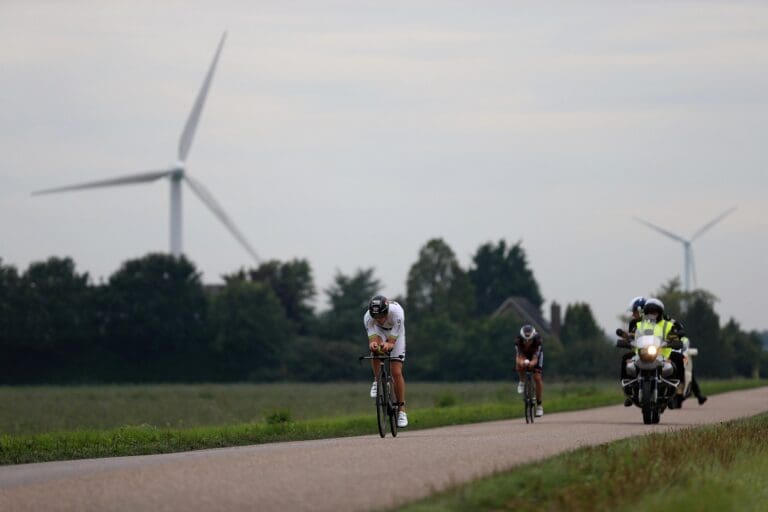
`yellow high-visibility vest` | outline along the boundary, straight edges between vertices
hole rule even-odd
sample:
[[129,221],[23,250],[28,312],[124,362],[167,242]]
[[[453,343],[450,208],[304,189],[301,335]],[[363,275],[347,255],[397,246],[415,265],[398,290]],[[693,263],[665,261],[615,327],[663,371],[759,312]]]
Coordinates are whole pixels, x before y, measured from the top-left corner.
[[[664,341],[668,341],[668,336],[673,327],[674,322],[664,319],[656,323],[644,320],[638,322],[635,333],[635,337],[651,334],[660,338]],[[669,359],[672,350],[669,346],[661,349],[660,353],[665,359]]]

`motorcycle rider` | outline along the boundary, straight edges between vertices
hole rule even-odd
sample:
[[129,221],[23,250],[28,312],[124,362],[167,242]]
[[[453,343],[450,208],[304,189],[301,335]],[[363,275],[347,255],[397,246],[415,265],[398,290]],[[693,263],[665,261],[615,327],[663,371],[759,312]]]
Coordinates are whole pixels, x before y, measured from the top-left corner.
[[[636,323],[636,329],[643,328],[643,324],[647,321],[655,322],[654,333],[664,341],[674,341],[679,340],[684,343],[686,338],[684,327],[680,322],[666,315],[662,301],[656,298],[650,298],[646,302],[643,308],[643,318]],[[684,387],[684,364],[682,352],[666,347],[661,349],[662,356],[672,362],[674,367],[674,378],[679,379],[680,383],[678,387],[677,392],[669,404],[670,409],[674,409],[678,406],[681,400]]]
[[522,394],[524,390],[525,373],[527,369],[532,369],[536,390],[536,398],[537,404],[535,415],[537,418],[543,416],[543,406],[542,402],[543,388],[542,369],[543,371],[543,355],[542,338],[533,326],[525,324],[521,328],[519,334],[515,339],[516,357],[516,369],[520,379],[517,389],[518,394]]
[[[637,296],[630,301],[628,310],[631,314],[627,331],[620,329],[616,329],[616,334],[627,340],[634,336],[638,323],[642,316],[643,309],[646,303],[645,297],[641,296]],[[626,371],[626,367],[628,360],[634,356],[634,351],[630,350],[621,356],[620,379],[628,379],[629,377]],[[627,407],[632,406],[631,390],[628,386],[623,388],[625,396],[624,405]]]

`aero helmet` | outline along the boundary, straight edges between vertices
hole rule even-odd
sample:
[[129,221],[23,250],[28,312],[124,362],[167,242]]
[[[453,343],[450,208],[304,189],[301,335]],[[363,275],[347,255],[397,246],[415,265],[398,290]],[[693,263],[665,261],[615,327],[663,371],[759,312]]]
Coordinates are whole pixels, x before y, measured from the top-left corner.
[[530,340],[534,338],[537,334],[537,332],[533,326],[526,324],[520,330],[520,336],[525,340]]
[[388,299],[381,295],[377,295],[372,298],[369,303],[368,310],[372,317],[376,317],[384,315],[388,313],[389,303]]

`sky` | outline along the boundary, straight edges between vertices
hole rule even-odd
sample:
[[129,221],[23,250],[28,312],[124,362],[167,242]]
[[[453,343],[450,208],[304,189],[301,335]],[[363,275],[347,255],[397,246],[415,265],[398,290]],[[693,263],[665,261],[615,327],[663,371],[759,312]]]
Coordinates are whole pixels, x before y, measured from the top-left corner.
[[[683,271],[683,247],[633,220],[637,216],[686,238],[728,208],[738,209],[693,243],[698,285],[719,297],[716,308],[723,322],[732,316],[746,329],[767,329],[765,291],[768,286],[768,143],[768,3],[731,1],[479,2],[151,1],[119,2],[2,0],[0,14],[0,259],[22,270],[51,256],[68,256],[96,282],[109,277],[126,260],[169,250],[169,188],[168,181],[32,197],[32,191],[165,168],[175,160],[179,137],[223,31],[228,35],[187,163],[187,172],[211,191],[263,260],[305,258],[311,264],[322,310],[324,293],[337,274],[373,267],[386,295],[405,295],[408,270],[429,238],[442,237],[466,269],[480,244],[502,240],[522,243],[546,303],[589,302],[602,328],[612,332],[632,296],[649,295]],[[221,282],[221,275],[255,264],[248,254],[188,188],[183,191],[184,251],[210,283]]]

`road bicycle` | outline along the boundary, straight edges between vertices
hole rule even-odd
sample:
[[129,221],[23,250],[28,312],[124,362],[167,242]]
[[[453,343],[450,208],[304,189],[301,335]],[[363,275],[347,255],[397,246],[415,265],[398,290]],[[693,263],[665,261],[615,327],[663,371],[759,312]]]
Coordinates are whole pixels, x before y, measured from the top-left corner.
[[402,361],[405,356],[392,357],[388,355],[370,355],[366,356],[360,356],[357,360],[378,360],[382,361],[377,379],[377,395],[375,402],[377,417],[377,425],[380,436],[384,438],[386,434],[386,424],[389,423],[389,428],[393,437],[396,437],[398,429],[397,422],[397,417],[399,408],[403,404],[397,400],[393,380],[391,373],[390,366],[392,360]]
[[527,369],[525,373],[524,387],[523,398],[525,410],[525,415],[526,423],[534,423],[536,405],[535,386],[533,379],[533,372],[531,369]]

